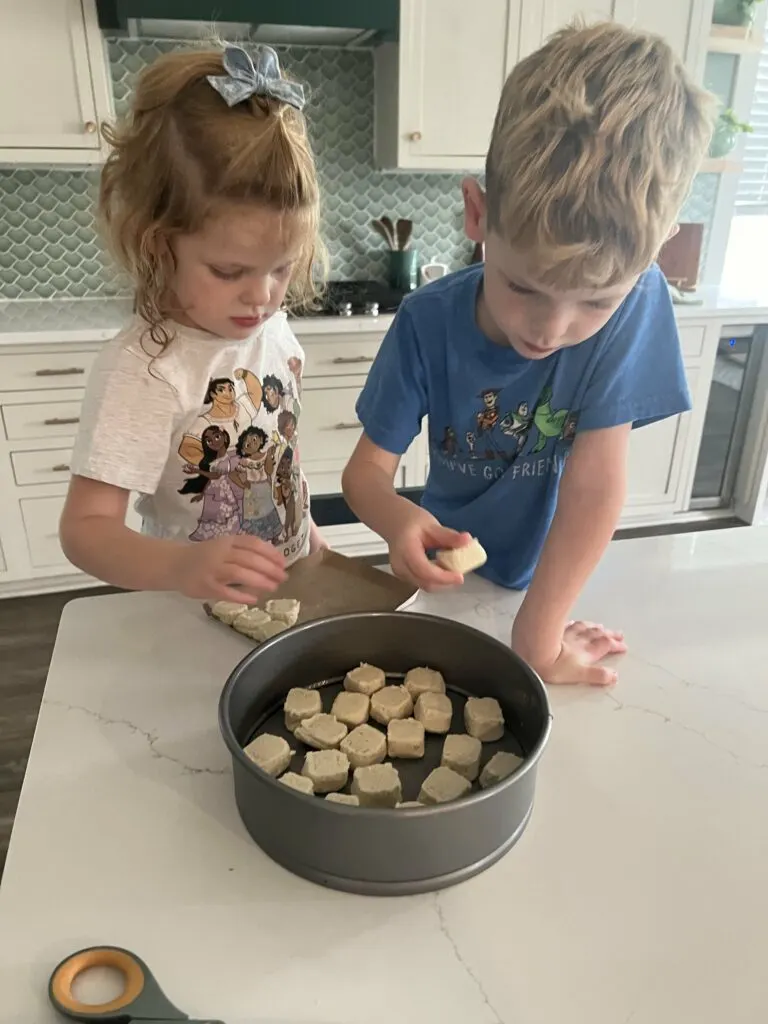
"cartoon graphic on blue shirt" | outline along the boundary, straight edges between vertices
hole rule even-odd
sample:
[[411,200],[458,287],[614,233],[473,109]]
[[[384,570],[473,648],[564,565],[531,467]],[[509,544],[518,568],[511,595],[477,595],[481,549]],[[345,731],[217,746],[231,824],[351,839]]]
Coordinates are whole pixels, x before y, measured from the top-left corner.
[[558,489],[573,441],[582,432],[630,423],[635,428],[691,409],[673,309],[665,279],[656,265],[647,270],[601,331],[579,345],[560,349],[544,360],[529,360],[511,348],[495,344],[478,329],[474,315],[484,267],[475,265],[417,290],[404,300],[385,338],[357,404],[357,415],[372,442],[387,451],[402,456],[420,431],[423,417],[429,418],[430,470],[421,504],[444,525],[476,535],[489,555],[480,574],[502,585],[520,590],[529,584],[555,511]]

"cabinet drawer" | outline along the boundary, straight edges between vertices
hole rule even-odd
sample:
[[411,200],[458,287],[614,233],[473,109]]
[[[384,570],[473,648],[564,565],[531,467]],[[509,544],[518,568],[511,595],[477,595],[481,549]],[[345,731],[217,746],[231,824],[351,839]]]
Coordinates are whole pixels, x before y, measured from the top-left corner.
[[81,400],[69,402],[37,403],[2,406],[2,415],[6,436],[10,440],[41,439],[75,435],[80,420]]
[[0,355],[0,391],[23,391],[45,389],[60,389],[70,387],[83,387],[97,355],[97,351],[78,351],[46,354],[33,353],[18,355]]
[[42,568],[67,564],[67,560],[60,546],[58,535],[59,521],[65,500],[64,495],[55,497],[27,498],[19,501],[28,544],[31,565],[35,568]]
[[363,335],[341,336],[329,336],[320,340],[304,341],[306,358],[305,377],[318,377],[354,375],[366,375],[373,362],[385,334],[372,333]]
[[70,467],[71,449],[49,449],[37,451],[19,451],[11,452],[11,459],[15,481],[18,486],[25,486],[46,483],[68,482],[70,474]]
[[678,329],[682,351],[684,357],[699,357],[703,352],[706,327],[702,325],[695,326],[680,326]]
[[300,449],[302,465],[312,461],[347,460],[352,453],[363,429],[355,414],[355,405],[361,390],[359,386],[328,389],[308,390],[303,391],[300,433]]

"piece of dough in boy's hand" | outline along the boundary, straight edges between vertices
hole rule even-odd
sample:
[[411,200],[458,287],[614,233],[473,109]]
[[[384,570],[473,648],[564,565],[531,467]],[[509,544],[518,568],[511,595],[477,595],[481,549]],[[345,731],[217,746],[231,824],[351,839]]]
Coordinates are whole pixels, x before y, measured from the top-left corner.
[[477,539],[473,538],[469,543],[461,547],[450,549],[444,549],[437,551],[435,558],[438,565],[450,572],[454,572],[464,575],[481,567],[487,560],[487,554]]

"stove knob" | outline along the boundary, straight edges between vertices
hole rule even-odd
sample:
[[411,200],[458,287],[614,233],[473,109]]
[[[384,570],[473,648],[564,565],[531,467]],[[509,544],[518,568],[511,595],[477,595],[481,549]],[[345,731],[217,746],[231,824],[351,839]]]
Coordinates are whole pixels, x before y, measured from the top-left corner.
[[370,301],[365,304],[365,315],[368,316],[377,317],[379,314],[379,303]]
[[351,302],[342,302],[339,307],[339,315],[348,317],[352,316],[352,306]]

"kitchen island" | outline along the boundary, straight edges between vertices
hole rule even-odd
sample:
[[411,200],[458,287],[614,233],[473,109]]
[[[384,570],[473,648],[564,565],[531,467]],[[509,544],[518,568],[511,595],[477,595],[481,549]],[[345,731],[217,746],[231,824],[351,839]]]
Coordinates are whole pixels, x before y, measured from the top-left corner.
[[[612,690],[550,689],[555,727],[540,765],[533,819],[521,840],[501,862],[466,884],[432,895],[395,899],[362,898],[328,891],[292,876],[268,860],[247,836],[234,807],[229,759],[216,725],[217,700],[224,681],[250,644],[206,618],[199,606],[174,596],[141,594],[91,598],[69,604],[63,617],[0,893],[0,1023],[54,1022],[46,1001],[47,976],[59,959],[81,946],[108,942],[132,949],[147,961],[170,999],[193,1017],[215,1016],[230,1024],[640,1024],[754,1024],[764,1018],[768,997],[764,931],[768,915],[768,686],[765,596],[768,591],[768,530],[742,530],[614,543],[582,599],[577,613],[624,628],[632,651],[622,662],[620,684]],[[445,615],[506,639],[519,598],[472,577],[459,592],[420,599],[413,609]]]

